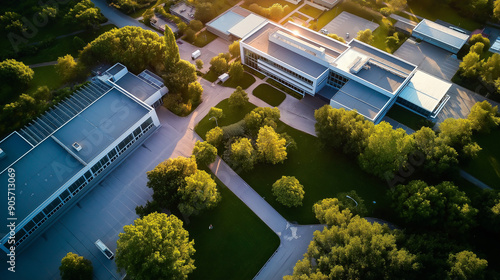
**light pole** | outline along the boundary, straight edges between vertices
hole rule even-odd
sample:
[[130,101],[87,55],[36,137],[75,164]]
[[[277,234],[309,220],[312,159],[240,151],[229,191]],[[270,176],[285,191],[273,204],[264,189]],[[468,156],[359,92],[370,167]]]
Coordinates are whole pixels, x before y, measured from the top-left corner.
[[215,119],[217,127],[218,127],[218,122],[216,117],[211,117],[209,120]]
[[358,205],[357,201],[348,195],[345,196],[348,198],[349,198],[354,201],[356,205],[354,206],[357,207]]

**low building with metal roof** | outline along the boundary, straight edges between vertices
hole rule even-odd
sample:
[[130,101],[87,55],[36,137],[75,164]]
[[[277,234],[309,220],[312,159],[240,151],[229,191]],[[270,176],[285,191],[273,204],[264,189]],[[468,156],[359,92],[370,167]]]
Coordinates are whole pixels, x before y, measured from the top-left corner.
[[[63,213],[72,206],[102,180],[110,170],[119,164],[128,154],[142,143],[160,125],[155,109],[151,106],[157,102],[149,98],[156,93],[167,91],[164,85],[158,88],[151,86],[151,82],[157,86],[162,82],[146,72],[143,79],[128,72],[125,66],[116,64],[99,77],[93,78],[92,82],[78,90],[73,95],[54,106],[27,126],[11,134],[0,142],[0,148],[5,155],[0,160],[0,180],[7,183],[14,173],[15,177],[9,190],[11,194],[3,193],[6,202],[9,195],[15,197],[15,207],[10,211],[4,210],[0,216],[3,220],[15,223],[15,228],[10,229],[6,227],[0,228],[0,248],[8,253],[14,250],[17,254],[38,236]],[[130,78],[133,82],[124,82]],[[149,96],[142,96],[147,92]],[[117,86],[117,82],[123,86]]]
[[412,36],[416,38],[449,51],[450,52],[455,54],[459,52],[459,51],[468,40],[470,36],[465,32],[460,29],[453,26],[449,27],[424,19],[413,29]]

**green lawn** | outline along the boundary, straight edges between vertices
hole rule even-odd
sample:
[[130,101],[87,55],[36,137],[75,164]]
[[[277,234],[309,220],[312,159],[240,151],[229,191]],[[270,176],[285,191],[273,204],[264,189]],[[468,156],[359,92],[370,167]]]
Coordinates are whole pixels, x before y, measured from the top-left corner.
[[293,13],[291,17],[293,21],[293,18],[297,18],[303,21],[307,21],[308,19],[307,17],[303,15],[298,13]]
[[314,7],[307,5],[306,5],[299,9],[299,12],[303,13],[311,17],[316,19],[317,18],[323,13],[323,11]]
[[[185,226],[190,234],[190,238],[194,239],[196,252],[194,256],[196,269],[189,275],[189,279],[209,280],[230,279],[252,279],[271,256],[279,245],[279,238],[242,202],[225,186],[217,179],[218,186],[222,196],[220,204],[214,209],[190,218],[190,224]],[[209,224],[213,224],[213,230],[208,230]]]
[[218,76],[215,72],[211,71],[208,71],[207,73],[203,75],[203,78],[213,83],[214,82],[217,80]]
[[427,119],[408,110],[398,105],[394,105],[387,114],[387,116],[402,124],[406,125],[414,130],[418,130],[423,126],[427,126],[432,127],[434,124]]
[[35,73],[33,79],[27,92],[30,93],[35,91],[38,87],[43,86],[48,86],[49,89],[53,90],[58,88],[62,86],[62,81],[60,75],[56,72],[54,64],[50,66],[46,66],[34,68],[33,69]]
[[[235,123],[240,120],[248,113],[257,107],[251,103],[247,102],[243,108],[230,108],[228,101],[228,99],[224,99],[215,107],[222,109],[225,116],[217,121],[220,127],[226,126]],[[204,139],[205,135],[208,131],[216,126],[215,121],[211,120],[210,121],[208,117],[204,117],[195,127],[195,131],[198,135]]]
[[[355,160],[339,152],[322,148],[318,138],[292,128],[280,122],[277,129],[279,133],[285,132],[292,136],[297,143],[298,149],[289,153],[288,158],[283,164],[274,165],[266,164],[260,164],[251,171],[239,175],[271,204],[276,210],[288,220],[304,224],[318,223],[312,211],[312,207],[314,203],[324,198],[333,197],[339,193],[354,190],[365,200],[369,211],[369,215],[394,221],[386,193],[389,185],[379,179],[362,171]],[[279,204],[272,195],[271,188],[272,184],[283,175],[294,176],[304,185],[305,195],[303,206],[290,209]],[[242,119],[246,112],[250,111],[253,105],[249,105],[243,110],[236,112],[228,112],[227,98],[216,106],[224,110],[226,116],[218,124],[222,126],[234,123]],[[203,138],[206,132],[216,125],[206,117],[196,126],[195,131]],[[371,203],[376,200],[376,204]]]
[[282,92],[271,86],[267,84],[262,84],[258,86],[253,90],[253,95],[264,101],[270,105],[273,106],[277,107],[278,106],[284,101],[286,97],[285,93]]
[[491,187],[496,189],[500,189],[500,147],[499,143],[500,137],[500,129],[497,129],[488,134],[479,134],[474,136],[474,140],[481,146],[482,150],[478,153],[478,157],[463,166],[464,170]]
[[294,90],[293,90],[274,80],[270,78],[266,80],[267,82],[268,83],[279,89],[293,97],[297,99],[301,100],[304,96]]
[[55,40],[54,44],[48,48],[42,49],[39,52],[32,56],[27,56],[19,59],[27,65],[28,65],[57,60],[57,58],[65,55],[70,54],[75,57],[78,55],[79,49],[73,44],[73,40],[75,36],[79,37],[86,43],[90,42],[103,33],[109,31],[117,26],[110,24],[101,27],[97,30],[93,31],[86,31],[73,36],[70,36]]
[[233,78],[229,78],[226,82],[225,81],[222,85],[226,87],[236,88],[238,86],[243,87],[241,88],[246,89],[256,81],[254,77],[251,74],[244,72],[243,78],[239,80],[234,80]]
[[412,13],[427,19],[434,21],[439,19],[466,29],[472,31],[481,27],[481,25],[473,20],[469,18],[465,18],[459,15],[457,11],[446,4],[441,2],[432,2],[432,7],[427,6],[423,2],[419,1],[413,1],[408,3],[408,7],[406,10]]
[[200,48],[205,46],[217,38],[218,37],[207,30],[204,31],[198,34],[193,44],[198,47],[200,47]]
[[316,28],[313,29],[318,30],[319,30],[322,28],[331,21],[343,11],[344,10],[337,8],[343,3],[339,4],[338,3],[337,7],[323,13],[317,20],[316,25],[315,23]]

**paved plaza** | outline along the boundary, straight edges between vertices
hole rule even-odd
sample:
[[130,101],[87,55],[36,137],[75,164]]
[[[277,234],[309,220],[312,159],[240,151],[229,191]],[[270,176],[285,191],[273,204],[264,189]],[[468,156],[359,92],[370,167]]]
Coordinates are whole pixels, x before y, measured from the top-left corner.
[[421,70],[447,81],[451,81],[451,79],[458,70],[460,62],[453,54],[445,50],[427,43],[425,42],[417,43],[413,38],[409,38],[394,54],[394,55],[418,66],[420,71]]

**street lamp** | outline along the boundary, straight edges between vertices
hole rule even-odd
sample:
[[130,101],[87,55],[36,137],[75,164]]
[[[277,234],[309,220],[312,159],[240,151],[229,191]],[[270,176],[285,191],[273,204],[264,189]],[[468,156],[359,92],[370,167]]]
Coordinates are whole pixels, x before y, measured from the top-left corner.
[[348,198],[349,198],[354,201],[356,205],[354,206],[357,207],[358,205],[357,201],[348,195],[345,196]]
[[217,127],[218,126],[218,122],[216,117],[211,117],[209,120],[215,119],[216,123]]

